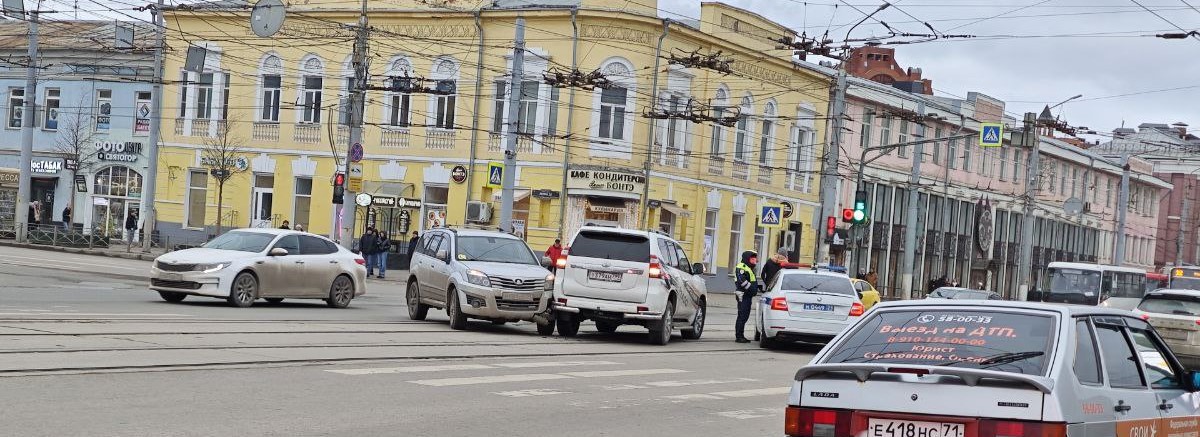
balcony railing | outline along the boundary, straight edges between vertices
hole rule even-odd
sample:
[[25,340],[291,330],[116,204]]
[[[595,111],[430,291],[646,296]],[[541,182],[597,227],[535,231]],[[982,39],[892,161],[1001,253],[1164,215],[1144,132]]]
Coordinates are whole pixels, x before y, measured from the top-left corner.
[[433,129],[428,129],[426,133],[426,143],[425,145],[427,149],[444,150],[449,150],[454,148],[457,135],[457,130]]
[[319,124],[305,123],[298,123],[294,126],[293,135],[293,141],[300,143],[307,143],[314,144],[320,142],[321,129]]
[[723,175],[725,166],[725,158],[718,156],[711,156],[708,163],[708,173],[711,175]]
[[410,142],[410,131],[406,128],[402,129],[396,128],[381,128],[381,146],[384,148],[409,148]]
[[349,144],[349,134],[350,130],[348,125],[338,124],[336,128],[335,141],[336,141],[335,145],[339,148],[344,150]]
[[[555,153],[558,147],[557,142],[557,137],[541,135],[536,135],[518,134],[517,139],[517,152],[520,154],[551,154]],[[505,150],[507,138],[505,134],[496,132],[490,132],[488,142],[488,152],[500,152]]]
[[758,182],[762,184],[771,184],[773,181],[773,169],[764,165],[768,164],[763,164],[764,166],[759,167],[758,172]]
[[[677,167],[681,161],[680,150],[675,147],[667,147],[661,160],[663,166]],[[683,162],[687,162],[684,159]]]
[[734,178],[742,180],[749,180],[749,166],[747,162],[741,161],[735,161],[733,164],[732,175]]
[[184,126],[185,122],[183,118],[176,118],[174,126],[174,134],[181,137],[184,133]]
[[205,119],[196,119],[192,121],[191,132],[190,136],[204,137],[208,137],[211,120]]
[[279,141],[280,135],[280,128],[278,123],[272,122],[255,122],[252,127],[252,139],[258,141],[269,141],[274,142]]

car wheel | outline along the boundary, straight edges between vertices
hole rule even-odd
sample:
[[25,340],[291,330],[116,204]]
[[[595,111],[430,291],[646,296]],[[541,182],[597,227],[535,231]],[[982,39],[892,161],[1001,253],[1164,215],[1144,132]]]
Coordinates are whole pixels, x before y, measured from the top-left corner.
[[285,298],[267,298],[265,299],[268,303],[273,304],[277,304],[281,303],[284,299]]
[[187,296],[186,294],[177,292],[163,291],[158,291],[160,297],[167,302],[176,303],[183,301]]
[[681,330],[682,337],[689,340],[699,340],[703,333],[706,314],[706,301],[702,300],[697,308],[693,321],[690,328]]
[[662,320],[656,323],[658,329],[650,329],[648,336],[649,343],[655,345],[665,345],[669,343],[673,329],[674,306],[674,302],[668,302],[663,314]]
[[759,347],[765,349],[772,349],[775,345],[775,341],[767,335],[767,332],[765,331],[765,320],[762,324],[764,328],[760,333],[756,326],[756,339],[759,343]]
[[409,320],[420,321],[425,320],[427,316],[430,307],[420,301],[417,281],[414,280],[409,283],[407,289],[406,296]]
[[343,275],[336,277],[331,286],[327,303],[328,306],[334,308],[346,308],[350,303],[354,296],[354,283],[346,276]]
[[227,299],[230,304],[236,307],[244,308],[251,306],[257,297],[258,282],[254,275],[248,272],[241,272],[235,277],[231,287],[230,295]]
[[620,324],[614,322],[596,321],[596,327],[599,332],[608,334],[616,331]]
[[452,288],[448,291],[447,310],[450,328],[456,330],[464,330],[467,326],[467,317],[462,311],[458,299],[457,291]]
[[562,313],[557,317],[557,328],[561,337],[574,337],[577,335],[581,321],[577,318],[570,314]]
[[549,336],[553,335],[555,328],[555,322],[552,320],[546,323],[537,325],[537,331],[539,335],[544,336]]

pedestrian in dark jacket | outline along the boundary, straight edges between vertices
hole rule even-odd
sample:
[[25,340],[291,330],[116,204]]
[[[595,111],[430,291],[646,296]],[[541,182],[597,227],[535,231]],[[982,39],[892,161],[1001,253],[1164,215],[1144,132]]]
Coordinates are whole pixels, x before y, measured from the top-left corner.
[[735,338],[738,343],[748,343],[749,341],[744,335],[744,326],[749,319],[753,301],[760,289],[759,281],[755,273],[758,257],[757,253],[753,251],[746,251],[742,253],[741,262],[735,266],[735,295],[738,305],[738,311],[735,326]]
[[131,250],[133,244],[137,233],[138,225],[138,210],[130,210],[125,220],[124,228],[126,232],[127,248],[127,252]]
[[359,249],[366,262],[367,270],[367,276],[369,277],[373,275],[375,263],[375,256],[377,252],[377,236],[374,228],[369,226],[360,238],[359,243]]
[[385,279],[388,252],[390,251],[391,247],[390,237],[386,231],[379,231],[376,244],[376,253],[375,257],[378,270],[378,279]]
[[765,290],[771,287],[772,281],[778,273],[783,268],[783,264],[787,261],[787,251],[785,248],[781,248],[764,263],[761,274],[762,278],[762,283]]
[[409,240],[408,243],[407,253],[408,257],[408,264],[407,268],[411,268],[411,262],[412,258],[415,254],[419,240],[419,235],[417,231],[413,231]]
[[62,222],[65,230],[68,231],[70,230],[72,223],[72,209],[70,205],[67,205],[64,209],[62,213]]

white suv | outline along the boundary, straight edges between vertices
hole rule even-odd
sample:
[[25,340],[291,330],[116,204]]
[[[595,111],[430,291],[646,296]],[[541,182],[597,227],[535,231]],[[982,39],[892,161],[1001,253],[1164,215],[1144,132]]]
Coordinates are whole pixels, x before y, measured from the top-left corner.
[[466,328],[468,318],[489,320],[497,324],[520,320],[535,321],[541,335],[552,335],[554,324],[548,313],[548,301],[555,276],[547,271],[549,260],[540,261],[524,241],[512,235],[493,231],[473,230],[458,230],[446,228],[428,231],[421,238],[413,255],[407,285],[406,298],[409,316],[413,320],[424,320],[430,307],[444,308],[447,312],[451,329],[461,330]]
[[676,322],[680,324],[683,338],[698,339],[702,335],[706,311],[706,289],[702,278],[703,268],[701,264],[690,264],[681,246],[674,240],[664,235],[653,232],[593,226],[584,226],[555,262],[558,271],[552,304],[557,316],[557,324],[560,335],[570,337],[576,335],[582,320],[594,320],[598,330],[606,333],[615,331],[621,324],[636,324],[649,328],[649,343],[660,345],[668,344]]

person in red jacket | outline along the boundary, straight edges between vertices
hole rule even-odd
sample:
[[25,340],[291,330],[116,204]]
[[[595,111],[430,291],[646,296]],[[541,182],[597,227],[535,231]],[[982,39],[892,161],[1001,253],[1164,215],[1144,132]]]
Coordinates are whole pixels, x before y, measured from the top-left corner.
[[548,248],[545,252],[545,256],[551,260],[552,265],[556,265],[558,258],[562,255],[563,248],[561,244],[561,240],[556,238],[553,245]]

